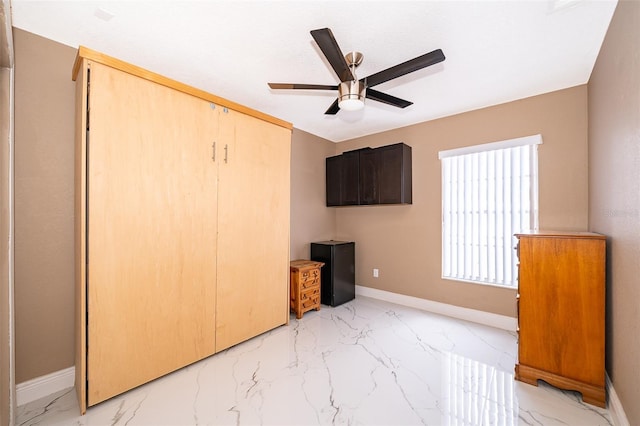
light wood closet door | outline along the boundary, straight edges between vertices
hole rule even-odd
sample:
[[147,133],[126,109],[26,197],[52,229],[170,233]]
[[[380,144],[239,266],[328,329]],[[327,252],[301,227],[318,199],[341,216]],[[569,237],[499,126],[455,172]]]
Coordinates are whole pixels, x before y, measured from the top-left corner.
[[290,130],[232,111],[220,115],[220,138],[227,147],[227,162],[220,165],[219,178],[218,231],[218,258],[216,351],[222,350],[287,322],[289,317],[289,300],[288,289],[289,267],[290,167]]
[[88,384],[88,404],[92,405],[212,354],[215,350],[215,319],[217,166],[212,157],[212,145],[217,135],[217,112],[205,101],[93,62],[90,68],[90,128],[88,140],[88,346],[87,352]]

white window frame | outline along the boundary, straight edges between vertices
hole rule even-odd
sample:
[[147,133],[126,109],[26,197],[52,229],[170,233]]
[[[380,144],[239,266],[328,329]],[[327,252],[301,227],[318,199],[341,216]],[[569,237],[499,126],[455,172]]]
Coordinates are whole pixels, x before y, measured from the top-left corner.
[[[514,139],[442,151],[437,155],[441,161],[442,178],[442,278],[446,279],[511,288],[517,287],[517,259],[513,248],[516,244],[515,233],[538,229],[538,145],[542,144],[542,135],[533,135]],[[519,215],[502,216],[510,209],[502,206],[504,201],[510,206],[512,201],[518,204]],[[529,161],[518,166],[512,160],[518,160],[525,149],[529,150]],[[506,174],[509,179],[508,183],[497,185]],[[465,189],[470,186],[474,186],[472,192]],[[525,191],[529,192],[527,199],[523,198]],[[458,190],[462,186],[463,194]],[[520,181],[519,185],[511,184]],[[509,156],[503,157],[504,152]]]

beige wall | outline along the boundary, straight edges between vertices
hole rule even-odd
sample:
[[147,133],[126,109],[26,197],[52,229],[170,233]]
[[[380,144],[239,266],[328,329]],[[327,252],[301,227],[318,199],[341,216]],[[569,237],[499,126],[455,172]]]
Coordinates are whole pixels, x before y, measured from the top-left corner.
[[335,238],[336,220],[335,209],[326,208],[325,185],[325,158],[335,154],[336,144],[300,130],[294,128],[292,136],[291,169],[291,249],[290,253],[291,259],[308,259],[310,255],[310,242],[327,240]]
[[11,169],[12,121],[11,89],[12,83],[13,54],[10,38],[10,25],[9,6],[7,0],[0,2],[0,175],[0,426],[9,426],[13,423],[14,411],[13,352],[13,314],[11,268],[11,247],[10,243],[11,233],[11,178],[10,173]]
[[617,7],[589,83],[589,99],[590,201],[589,208],[590,230],[608,235],[606,368],[622,404],[631,425],[640,424],[640,372],[638,368],[640,357],[640,181],[640,1],[621,1]]
[[[337,209],[337,239],[356,240],[356,281],[360,285],[464,307],[515,317],[515,290],[466,283],[441,279],[441,171],[437,151],[448,149],[503,140],[541,133],[544,142],[539,149],[540,228],[563,230],[586,230],[588,225],[587,148],[587,89],[585,85],[479,110],[339,143],[339,152],[366,146],[374,147],[403,141],[412,147],[413,183],[413,204],[400,206],[344,207]],[[372,268],[380,269],[380,278],[372,278]]]
[[10,331],[12,323],[10,316],[12,312],[9,267],[10,258],[9,249],[9,195],[9,184],[10,156],[9,152],[10,130],[10,77],[11,71],[7,68],[0,68],[0,109],[1,113],[0,120],[1,125],[0,132],[0,237],[0,363],[0,425],[9,425],[10,403],[10,395],[12,387],[10,357],[11,359]]
[[73,203],[74,195],[74,85],[70,77],[76,50],[20,30],[14,29],[15,62],[15,290],[15,332],[16,382],[18,383],[74,365],[73,343],[74,339],[73,307],[74,277]]
[[10,133],[10,79],[11,71],[7,68],[0,68],[0,109],[1,113],[0,120],[1,125],[0,132],[0,251],[0,380],[0,425],[6,425],[10,424],[12,378],[10,361],[11,357],[10,331],[12,323],[10,315],[12,314],[9,264],[10,260],[9,247],[9,231],[10,227],[9,216],[9,185],[10,155],[9,151]]

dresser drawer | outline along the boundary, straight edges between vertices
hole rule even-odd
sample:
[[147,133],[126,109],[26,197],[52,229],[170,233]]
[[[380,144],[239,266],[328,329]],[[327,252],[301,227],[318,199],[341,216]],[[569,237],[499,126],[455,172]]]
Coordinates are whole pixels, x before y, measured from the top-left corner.
[[318,293],[309,298],[305,299],[302,299],[298,302],[300,303],[300,307],[303,312],[312,309],[319,309],[320,303],[320,294],[318,291]]
[[320,288],[321,287],[317,286],[316,287],[305,290],[300,292],[300,300],[304,302],[305,300],[312,299],[315,297],[320,295]]
[[320,288],[320,279],[319,277],[317,278],[308,280],[300,282],[300,291],[302,291],[313,288]]
[[320,270],[316,268],[314,269],[309,269],[301,271],[300,272],[300,279],[301,283],[304,283],[317,280],[320,278]]

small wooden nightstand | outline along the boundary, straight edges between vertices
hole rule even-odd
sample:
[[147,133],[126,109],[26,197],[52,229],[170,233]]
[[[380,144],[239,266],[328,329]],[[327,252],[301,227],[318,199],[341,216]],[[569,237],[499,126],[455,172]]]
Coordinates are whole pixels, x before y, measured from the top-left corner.
[[314,309],[320,311],[320,300],[321,278],[320,269],[325,263],[309,260],[295,260],[290,262],[290,275],[291,279],[290,290],[290,307],[295,313],[297,319],[301,319],[304,312]]

